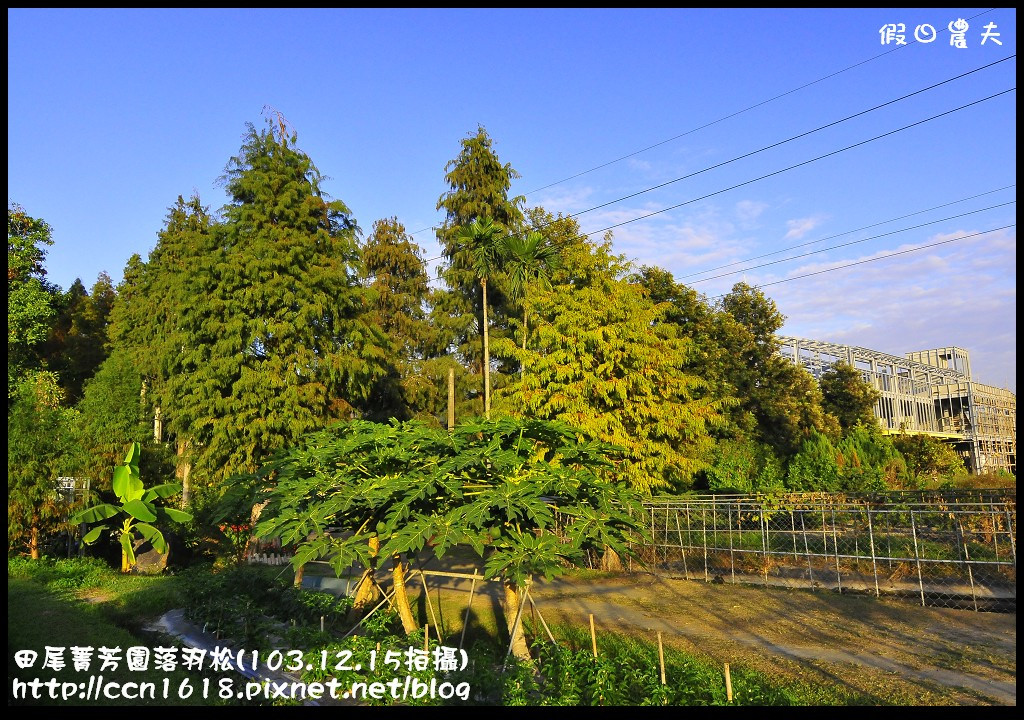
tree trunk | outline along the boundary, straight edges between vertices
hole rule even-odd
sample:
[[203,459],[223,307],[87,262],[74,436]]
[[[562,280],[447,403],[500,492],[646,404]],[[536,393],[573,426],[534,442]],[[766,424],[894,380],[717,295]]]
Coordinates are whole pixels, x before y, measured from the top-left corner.
[[303,563],[295,572],[293,585],[297,588],[301,588],[302,586],[305,565]]
[[528,306],[525,305],[526,301],[526,298],[524,294],[524,314],[523,339],[522,348],[525,353],[527,344],[528,330]]
[[349,614],[349,620],[357,620],[362,614],[376,603],[379,597],[379,591],[374,579],[376,568],[376,560],[380,545],[380,539],[375,535],[368,540],[371,557],[370,566],[359,581],[355,593],[353,606]]
[[186,459],[186,453],[188,452],[190,441],[186,439],[177,441],[177,458],[175,474],[182,486],[182,494],[181,507],[186,510],[190,501],[190,480],[191,462]]
[[33,524],[30,529],[30,539],[29,543],[31,559],[38,560],[41,558],[41,554],[39,546],[39,527],[37,524]]
[[503,584],[504,588],[504,609],[506,621],[510,636],[512,653],[521,660],[531,660],[523,629],[523,618],[520,616],[518,626],[513,634],[513,629],[520,606],[519,588],[513,582],[505,580]]
[[408,634],[419,628],[413,616],[409,602],[405,584],[406,578],[405,573],[405,569],[402,563],[401,555],[396,553],[393,557],[393,584],[395,591],[395,603],[402,621],[404,631]]
[[490,387],[489,364],[489,342],[487,308],[487,287],[486,278],[481,278],[483,318],[483,365],[484,387],[484,396],[485,418],[490,420]]

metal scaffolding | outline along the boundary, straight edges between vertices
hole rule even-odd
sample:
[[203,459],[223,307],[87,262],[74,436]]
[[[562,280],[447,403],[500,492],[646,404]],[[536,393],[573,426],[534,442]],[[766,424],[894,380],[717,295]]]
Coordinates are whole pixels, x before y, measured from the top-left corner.
[[961,348],[951,347],[911,352],[902,357],[864,348],[801,338],[779,336],[782,356],[805,368],[816,378],[838,362],[844,362],[860,371],[864,379],[881,394],[874,410],[883,432],[935,435],[954,445],[963,456],[971,472],[978,473],[1003,469],[1016,473],[1016,396],[1008,390],[975,382],[971,378],[969,352]]

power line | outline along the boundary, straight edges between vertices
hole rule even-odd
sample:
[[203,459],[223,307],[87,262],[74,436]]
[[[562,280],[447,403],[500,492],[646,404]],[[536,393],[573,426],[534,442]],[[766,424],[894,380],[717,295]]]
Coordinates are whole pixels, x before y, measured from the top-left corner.
[[717,275],[692,281],[690,285],[721,278],[736,274],[818,254],[841,248],[924,227],[938,223],[975,214],[1000,207],[1015,204],[1015,200],[935,220],[873,236],[807,252],[801,254],[731,271]]
[[815,244],[857,232],[911,217],[945,207],[981,197],[1015,187],[1015,183],[999,188],[938,205],[922,210],[870,224],[859,228],[791,246],[763,254],[679,276],[677,280],[688,278],[723,269],[795,249]]
[[[766,100],[754,104],[705,124],[615,159],[538,188],[528,191],[523,195],[529,195],[582,176],[668,143],[775,101],[858,67],[866,64],[904,48],[921,43],[915,38],[914,42],[903,45],[898,45],[877,55],[849,66],[787,91]],[[409,233],[413,235],[439,228],[437,226],[431,226]],[[965,19],[971,20],[993,11],[994,7]],[[947,32],[949,28],[940,28],[936,34]]]
[[[570,218],[575,218],[587,213],[696,176],[777,147],[855,118],[949,83],[1014,58],[1015,54],[974,69],[870,108],[766,146],[694,172],[592,207],[566,216]],[[682,206],[689,203],[682,203],[632,220],[589,233],[590,235]],[[427,263],[445,258],[443,254],[423,260]],[[910,125],[891,132],[895,133],[914,126]],[[853,145],[834,152],[842,152],[857,145]],[[689,202],[695,202],[712,196],[708,195]],[[548,223],[536,229],[542,230],[553,223]],[[796,165],[777,172],[784,172],[800,165]],[[863,142],[870,142],[885,136],[883,135]],[[738,185],[720,192],[723,192],[743,185]],[[807,162],[827,157],[826,155]],[[750,181],[754,182],[770,175]],[[940,115],[921,122],[926,122]]]
[[[635,222],[709,198],[789,171],[867,144],[912,128],[996,98],[1017,90],[1013,87],[943,112],[873,137],[815,157],[708,194],[649,213],[596,230],[585,233],[581,237],[586,238]],[[442,255],[424,260],[425,264],[445,257]]]
[[[911,253],[930,248],[1015,227],[1015,223],[993,229],[941,241],[901,251],[894,252],[881,256],[853,262],[831,268],[770,282],[755,286],[758,289],[818,275],[897,256]],[[707,299],[710,301],[722,298],[727,294],[723,294]]]
[[589,212],[629,199],[724,166],[780,146],[893,104],[975,73],[1014,58],[1014,55],[972,70],[875,106],[805,132],[790,137],[786,139],[688,174],[601,204],[588,209],[567,215],[567,217],[578,217]]
[[[681,138],[698,131],[704,129],[762,106],[860,66],[912,45],[913,44],[898,45],[866,60],[854,64],[805,84],[705,124],[633,152],[549,184],[524,193],[524,195],[529,195],[582,176]],[[995,7],[972,16],[966,19],[971,20],[995,9]],[[943,28],[938,32],[947,32],[949,28]],[[913,45],[922,42],[915,38]]]
[[1016,90],[1014,87],[1003,91],[907,125],[842,148],[761,176],[700,197],[696,198],[650,213],[597,230],[586,233],[586,237],[603,232],[650,217],[727,192],[817,161],[875,141],[987,101]]

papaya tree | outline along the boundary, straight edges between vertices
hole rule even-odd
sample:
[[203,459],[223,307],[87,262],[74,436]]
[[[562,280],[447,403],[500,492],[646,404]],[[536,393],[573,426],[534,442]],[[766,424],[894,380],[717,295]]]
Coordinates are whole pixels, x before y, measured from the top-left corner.
[[276,538],[299,547],[292,560],[298,576],[305,564],[313,560],[328,561],[339,576],[354,564],[364,568],[355,591],[354,613],[362,612],[377,600],[376,570],[379,558],[391,560],[396,606],[406,632],[417,629],[405,589],[408,555],[422,549],[424,539],[411,536],[409,518],[430,515],[444,499],[458,495],[458,489],[430,472],[440,454],[447,452],[445,433],[417,422],[382,424],[358,420],[304,436],[297,445],[278,455],[255,475],[265,478],[264,506],[256,533],[258,538]]
[[120,504],[101,503],[76,513],[71,519],[71,523],[101,523],[92,528],[82,539],[87,544],[95,543],[105,529],[119,534],[119,539],[122,551],[121,571],[128,574],[136,565],[135,549],[147,540],[157,552],[163,554],[169,550],[163,534],[153,523],[160,522],[189,522],[192,518],[191,514],[177,509],[157,506],[155,500],[171,497],[181,492],[180,483],[166,483],[146,489],[139,473],[140,443],[132,442],[123,464],[115,467],[113,473],[112,488]]
[[[440,558],[456,546],[470,546],[483,558],[486,577],[501,581],[504,592],[504,614],[515,654],[529,657],[524,637],[517,619],[526,588],[537,574],[549,577],[582,560],[588,551],[609,548],[628,555],[630,539],[638,528],[632,491],[605,478],[617,449],[598,441],[582,442],[573,428],[551,421],[502,419],[497,421],[473,420],[449,432],[414,421],[384,425],[358,421],[306,436],[299,445],[264,468],[274,481],[257,535],[297,544],[295,568],[315,559],[327,560],[339,575],[355,562],[366,568],[362,581],[372,578],[377,557],[392,558],[396,605],[408,631],[412,617],[404,590],[405,574],[401,558],[412,558],[427,550]],[[344,532],[327,532],[332,526]]]

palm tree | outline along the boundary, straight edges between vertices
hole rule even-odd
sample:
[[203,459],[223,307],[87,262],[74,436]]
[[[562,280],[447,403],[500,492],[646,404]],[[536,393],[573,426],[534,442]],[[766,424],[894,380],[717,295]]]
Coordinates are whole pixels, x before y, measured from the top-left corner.
[[511,294],[519,299],[522,304],[524,313],[522,347],[525,352],[528,335],[528,312],[529,308],[528,297],[530,286],[535,283],[545,288],[550,288],[550,271],[558,266],[561,258],[557,248],[553,245],[545,242],[545,238],[538,232],[530,232],[524,237],[507,235],[503,240],[508,287]]
[[485,217],[473,221],[470,225],[462,227],[458,234],[460,244],[469,249],[472,258],[473,268],[480,281],[482,292],[484,401],[486,419],[490,420],[490,393],[489,348],[487,308],[487,279],[496,269],[502,258],[501,246],[502,226]]

